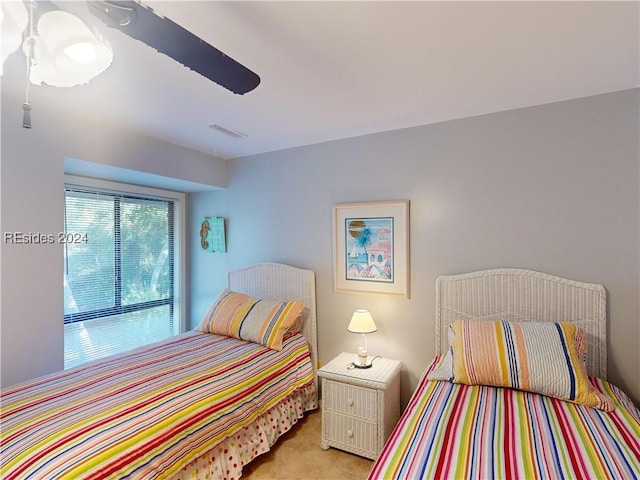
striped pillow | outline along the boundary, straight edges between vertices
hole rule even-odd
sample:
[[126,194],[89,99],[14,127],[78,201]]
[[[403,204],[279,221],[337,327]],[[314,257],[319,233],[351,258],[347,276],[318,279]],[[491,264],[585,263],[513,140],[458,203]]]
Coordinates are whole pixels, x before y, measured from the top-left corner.
[[529,391],[603,410],[610,411],[613,407],[605,396],[599,394],[589,381],[579,345],[582,341],[582,335],[575,324],[563,322],[553,323],[490,321],[454,321],[451,326],[454,336],[452,345],[453,361],[453,383],[473,385],[491,385]]
[[258,343],[275,350],[282,350],[282,343],[284,335],[290,330],[304,309],[304,305],[298,301],[280,301],[260,299],[226,289],[220,295],[210,308],[198,327],[200,331],[227,336]]

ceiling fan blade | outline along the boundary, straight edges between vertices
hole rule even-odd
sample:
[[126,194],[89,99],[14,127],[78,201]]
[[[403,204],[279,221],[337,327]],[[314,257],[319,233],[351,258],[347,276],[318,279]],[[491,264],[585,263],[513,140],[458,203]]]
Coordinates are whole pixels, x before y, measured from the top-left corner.
[[131,37],[143,42],[236,94],[244,94],[256,88],[260,82],[260,77],[255,73],[171,20],[157,15],[152,9],[134,1],[100,1],[88,0],[88,4],[90,12],[108,26],[119,30]]

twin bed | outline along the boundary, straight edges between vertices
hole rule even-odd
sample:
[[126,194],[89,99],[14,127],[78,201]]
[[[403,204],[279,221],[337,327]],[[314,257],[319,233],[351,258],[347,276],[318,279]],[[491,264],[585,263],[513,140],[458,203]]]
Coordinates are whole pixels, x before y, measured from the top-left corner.
[[[640,412],[623,391],[606,381],[606,294],[602,285],[581,283],[532,271],[516,269],[497,269],[465,274],[438,277],[436,288],[436,347],[439,354],[423,375],[402,416],[372,468],[368,479],[628,479],[640,477]],[[563,373],[569,371],[567,398],[561,401]],[[527,380],[526,391],[502,387]],[[561,340],[558,358],[553,358],[555,339]],[[587,389],[589,395],[579,399],[574,391]],[[510,375],[494,377],[495,370],[501,368]],[[563,331],[557,330],[555,322],[568,322]],[[578,383],[589,375],[591,387]],[[576,398],[582,402],[592,402],[595,407],[576,403]],[[529,326],[521,332],[517,329],[524,323]],[[574,340],[574,352],[568,348]]]
[[[265,451],[307,411],[317,408],[316,379],[317,358],[315,283],[314,272],[268,262],[228,273],[228,289],[213,303],[200,328],[163,342],[18,385],[2,391],[0,477],[4,479],[205,478],[240,478],[243,466]],[[603,286],[572,281],[528,270],[504,269],[438,277],[436,288],[436,341],[439,354],[425,371],[407,407],[372,468],[369,479],[496,478],[638,478],[640,474],[640,412],[623,392],[606,381],[606,294]],[[258,305],[277,305],[272,321],[249,328]],[[506,365],[513,370],[496,379],[494,370]]]
[[[317,358],[316,329],[315,277],[314,272],[267,262],[231,272],[228,276],[229,291],[225,291],[212,306],[200,328],[159,343],[36,379],[2,391],[0,477],[4,479],[88,479],[125,478],[146,479],[239,478],[244,464],[265,451],[307,411],[317,408],[316,377]],[[262,305],[269,305],[266,312],[273,321],[247,329],[250,317]],[[296,317],[296,329],[277,333],[287,316]],[[227,335],[212,333],[220,329],[227,330]]]

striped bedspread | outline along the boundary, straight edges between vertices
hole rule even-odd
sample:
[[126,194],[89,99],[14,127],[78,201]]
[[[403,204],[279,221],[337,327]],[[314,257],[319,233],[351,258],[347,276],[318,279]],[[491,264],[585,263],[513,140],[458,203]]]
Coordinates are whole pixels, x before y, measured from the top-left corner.
[[22,479],[60,479],[165,478],[175,473],[187,462],[205,453],[234,432],[238,431],[295,391],[313,385],[313,374],[307,341],[299,335],[288,338],[281,353],[256,344],[211,334],[192,331],[164,342],[45,377],[1,391],[1,427],[0,476],[3,480]]
[[640,479],[640,412],[622,391],[605,381],[591,378],[597,389],[613,400],[615,411],[606,412],[535,394],[497,387],[460,385],[442,381],[427,381],[425,373],[400,420],[372,469],[369,479],[563,479]]

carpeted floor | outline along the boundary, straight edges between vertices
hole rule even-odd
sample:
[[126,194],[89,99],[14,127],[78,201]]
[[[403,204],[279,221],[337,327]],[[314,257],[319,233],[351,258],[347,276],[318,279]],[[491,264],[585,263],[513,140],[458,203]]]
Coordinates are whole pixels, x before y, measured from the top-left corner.
[[366,479],[373,462],[368,459],[336,449],[323,450],[320,446],[321,432],[321,412],[317,410],[306,414],[302,420],[276,442],[271,451],[256,458],[248,465],[243,468],[242,480],[296,480],[300,479],[311,480],[355,480]]

